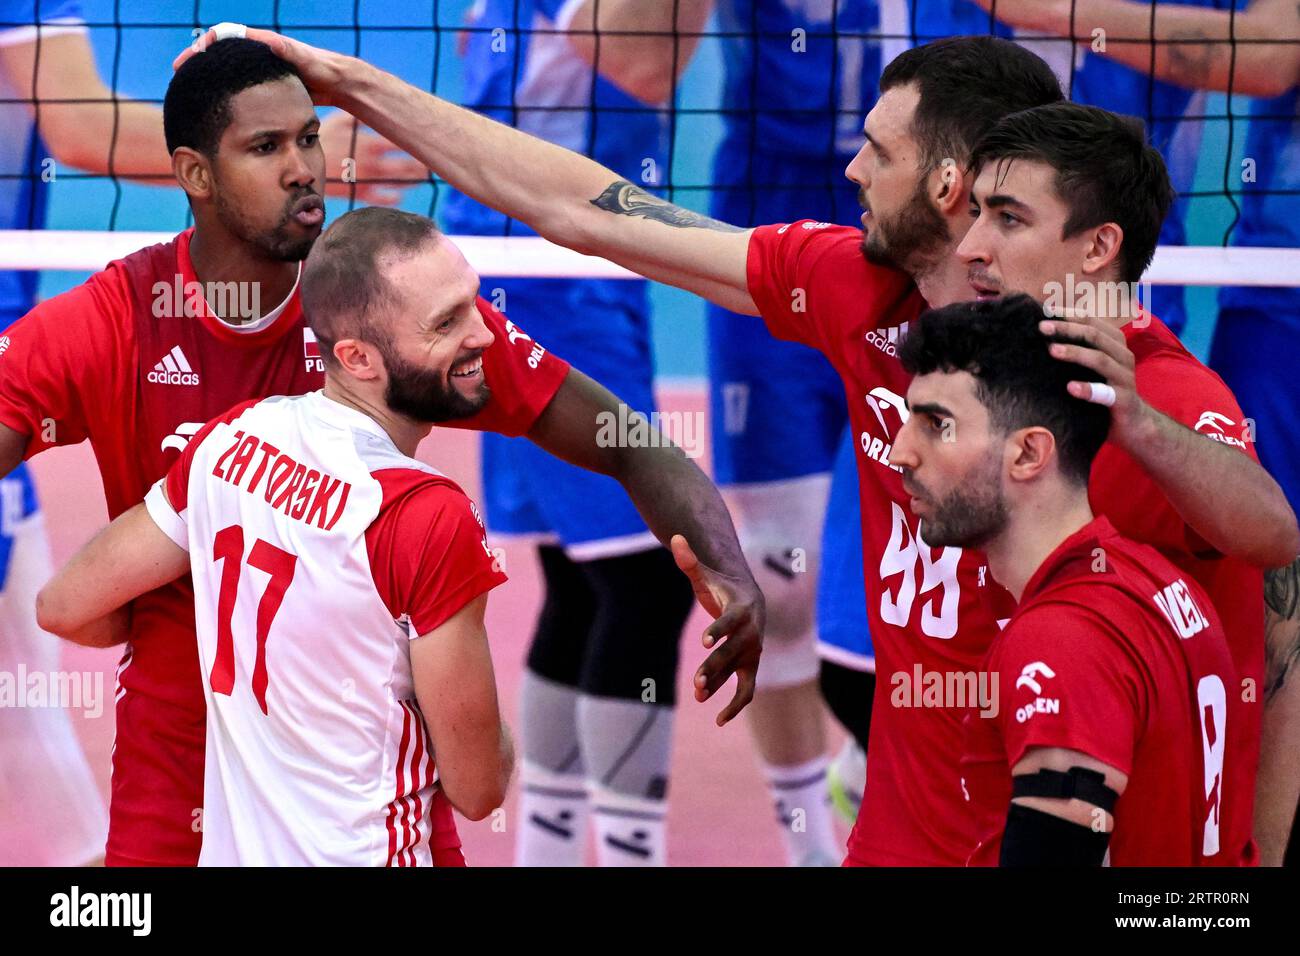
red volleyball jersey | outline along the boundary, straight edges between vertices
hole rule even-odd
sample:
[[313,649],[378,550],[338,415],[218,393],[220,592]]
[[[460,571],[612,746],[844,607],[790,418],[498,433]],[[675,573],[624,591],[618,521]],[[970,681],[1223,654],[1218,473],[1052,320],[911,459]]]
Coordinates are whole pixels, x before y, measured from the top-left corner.
[[1082,752],[1126,774],[1127,786],[1116,804],[1108,857],[1113,865],[1153,866],[1240,865],[1252,863],[1253,736],[1226,635],[1208,596],[1194,579],[1152,548],[1121,536],[1106,518],[1100,516],[1061,543],[1034,573],[1008,626],[995,640],[985,667],[998,683],[1000,704],[992,717],[968,716],[963,774],[979,833],[970,861],[977,865],[996,865],[1012,790],[1011,769],[1033,748],[1064,748]]
[[[889,455],[893,438],[908,415],[905,398],[910,378],[897,359],[897,345],[927,305],[907,274],[865,260],[860,229],[808,221],[760,227],[753,232],[748,253],[748,289],[773,336],[814,347],[827,356],[843,381],[856,443],[868,618],[878,666],[866,791],[849,843],[849,863],[875,865],[962,865],[975,832],[961,787],[962,726],[966,713],[982,709],[976,693],[929,695],[930,687],[977,688],[984,656],[1015,603],[991,577],[981,551],[929,547]],[[1201,583],[1222,615],[1240,678],[1258,688],[1263,666],[1263,576],[1245,563],[1216,554],[1189,529],[1157,485],[1130,457],[1108,442],[1094,463],[1089,489],[1094,511],[1112,518],[1122,533],[1152,544]],[[1124,330],[1136,358],[1138,390],[1152,406],[1200,433],[1254,455],[1241,411],[1221,379],[1190,355],[1159,320],[1147,315]],[[1245,721],[1256,742],[1243,744],[1246,762],[1257,763],[1259,710],[1247,686]]]

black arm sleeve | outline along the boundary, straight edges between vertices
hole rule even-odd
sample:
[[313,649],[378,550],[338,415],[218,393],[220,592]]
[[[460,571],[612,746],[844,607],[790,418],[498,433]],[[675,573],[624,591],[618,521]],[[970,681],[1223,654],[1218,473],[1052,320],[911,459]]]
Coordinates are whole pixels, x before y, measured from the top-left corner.
[[1095,867],[1102,865],[1111,835],[1013,802],[1009,810],[1001,847],[999,866],[1006,867]]

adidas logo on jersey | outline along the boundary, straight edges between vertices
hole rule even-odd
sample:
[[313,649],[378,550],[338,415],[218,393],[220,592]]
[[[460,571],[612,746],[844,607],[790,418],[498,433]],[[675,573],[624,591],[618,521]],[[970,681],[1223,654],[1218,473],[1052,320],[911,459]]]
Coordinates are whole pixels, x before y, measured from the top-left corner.
[[9,348],[11,341],[8,336],[0,336],[0,355],[3,355]]
[[193,386],[198,385],[200,380],[198,373],[194,372],[179,345],[174,348],[157,363],[147,376],[149,382],[157,384],[182,385]]
[[910,323],[904,323],[899,326],[886,329],[869,331],[864,337],[866,341],[886,354],[893,357],[897,357],[897,344],[907,332]]

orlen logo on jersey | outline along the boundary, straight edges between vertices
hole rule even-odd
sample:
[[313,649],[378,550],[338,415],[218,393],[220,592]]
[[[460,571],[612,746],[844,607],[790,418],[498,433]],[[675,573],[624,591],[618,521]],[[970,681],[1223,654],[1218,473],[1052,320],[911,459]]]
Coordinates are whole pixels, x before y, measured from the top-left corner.
[[1246,443],[1240,438],[1229,435],[1224,432],[1224,426],[1237,426],[1236,422],[1224,415],[1211,411],[1204,411],[1194,427],[1195,432],[1203,434],[1214,440],[1242,448],[1246,448]]
[[[908,421],[909,415],[905,400],[900,396],[883,387],[875,387],[864,397],[867,404],[875,414],[887,439],[891,439],[893,431],[886,421],[885,410],[892,409],[899,420],[900,427]],[[881,464],[901,472],[900,468],[891,464],[889,460],[889,454],[892,449],[892,443],[864,431],[860,436],[860,444],[865,455]]]
[[866,332],[864,337],[867,342],[891,357],[897,357],[897,345],[906,334],[910,323],[904,323],[900,326]]
[[1016,681],[1016,689],[1024,687],[1037,696],[1033,701],[1016,709],[1016,721],[1023,724],[1037,714],[1060,714],[1060,700],[1056,698],[1046,698],[1042,696],[1043,690],[1039,678],[1045,681],[1056,676],[1054,671],[1045,662],[1037,661],[1025,666]]
[[[805,221],[800,224],[803,229],[808,231],[819,230],[830,228],[833,224],[828,222]],[[777,235],[784,235],[795,223],[789,223],[781,226],[777,231]]]
[[520,329],[511,321],[507,319],[505,322],[509,343],[514,345],[521,341],[533,342],[533,346],[527,361],[530,368],[537,369],[545,352],[545,348],[536,342],[528,335]]
[[198,386],[201,377],[191,367],[179,345],[161,359],[148,374],[147,379],[150,383],[173,385]]
[[304,327],[304,360],[306,372],[324,372],[324,363],[316,336],[310,328]]
[[1153,596],[1155,602],[1176,633],[1183,639],[1187,639],[1210,626],[1208,620],[1193,598],[1184,580],[1180,579]]

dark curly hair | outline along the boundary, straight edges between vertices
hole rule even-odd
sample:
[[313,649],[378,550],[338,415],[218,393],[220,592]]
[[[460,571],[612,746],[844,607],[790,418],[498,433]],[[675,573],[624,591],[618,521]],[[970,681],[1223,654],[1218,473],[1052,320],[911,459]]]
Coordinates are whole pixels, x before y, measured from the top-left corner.
[[232,121],[230,99],[245,89],[288,77],[300,78],[295,67],[275,55],[266,44],[246,39],[230,38],[213,43],[205,52],[191,57],[174,74],[166,92],[163,109],[165,139],[170,154],[180,147],[192,148],[209,157],[216,155],[221,137]]
[[986,301],[962,302],[926,312],[914,323],[898,349],[903,368],[914,375],[967,371],[976,379],[976,395],[988,411],[993,425],[1005,432],[1038,425],[1051,431],[1056,440],[1062,474],[1077,484],[1086,484],[1093,459],[1107,438],[1110,422],[1109,408],[1072,397],[1066,388],[1070,381],[1102,381],[1102,377],[1088,368],[1051,357],[1048,343],[1074,341],[1058,335],[1046,336],[1037,327],[1044,318],[1042,307],[1028,296],[1020,295]]

